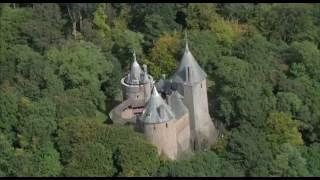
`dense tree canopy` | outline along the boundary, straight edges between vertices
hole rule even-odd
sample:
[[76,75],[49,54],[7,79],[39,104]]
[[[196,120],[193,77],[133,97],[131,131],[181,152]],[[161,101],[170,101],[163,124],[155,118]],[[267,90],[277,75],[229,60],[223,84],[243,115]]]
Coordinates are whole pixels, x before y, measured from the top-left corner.
[[[320,53],[319,46],[320,8],[319,4],[237,3],[226,4],[222,3],[160,3],[156,4],[108,3],[1,3],[0,8],[0,176],[203,176],[320,176]],[[136,52],[138,62],[147,64],[149,73],[158,81],[164,73],[168,78],[178,66],[184,49],[185,41],[183,36],[187,33],[189,47],[199,65],[207,72],[209,111],[222,133],[218,141],[210,150],[197,152],[192,156],[179,161],[170,161],[166,157],[158,156],[156,147],[129,126],[122,126],[106,123],[109,119],[108,114],[114,102],[121,98],[120,78],[128,71],[133,58],[132,53]]]

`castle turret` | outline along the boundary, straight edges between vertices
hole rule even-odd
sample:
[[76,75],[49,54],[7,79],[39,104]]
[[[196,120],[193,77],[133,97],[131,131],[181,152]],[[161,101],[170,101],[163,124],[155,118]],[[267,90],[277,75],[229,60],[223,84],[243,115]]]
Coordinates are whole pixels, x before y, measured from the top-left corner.
[[123,88],[123,94],[124,100],[129,99],[131,99],[132,104],[132,107],[141,107],[145,105],[149,98],[151,93],[151,89],[153,85],[153,78],[147,72],[147,68],[144,64],[144,71],[142,71],[141,67],[137,61],[135,51],[133,54],[133,62],[131,66],[131,68],[129,72],[121,81]]
[[128,84],[135,85],[139,84],[141,78],[141,74],[142,72],[141,68],[136,59],[136,55],[134,50],[133,55],[134,60],[131,66],[130,73],[128,74],[128,78],[126,79]]
[[153,87],[152,93],[150,98],[140,118],[142,129],[146,138],[150,140],[157,147],[159,154],[164,154],[172,159],[176,159],[178,153],[177,136],[175,120],[175,116],[171,109],[165,102],[162,98],[157,91],[156,87]]
[[199,65],[194,58],[189,49],[187,39],[186,44],[185,51],[182,58],[179,68],[171,78],[178,85],[177,89],[184,97],[184,104],[188,107],[189,111],[190,118],[191,124],[190,122],[191,136],[192,142],[194,149],[200,149],[205,148],[216,140],[217,132],[209,114],[208,105],[207,95],[206,74]]

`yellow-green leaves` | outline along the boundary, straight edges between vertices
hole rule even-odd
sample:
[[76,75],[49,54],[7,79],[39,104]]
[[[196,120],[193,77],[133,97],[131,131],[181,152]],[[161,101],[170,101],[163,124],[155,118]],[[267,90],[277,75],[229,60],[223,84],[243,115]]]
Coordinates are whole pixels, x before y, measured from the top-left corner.
[[180,46],[179,45],[180,41],[177,36],[176,34],[164,34],[164,35],[160,37],[153,48],[152,48],[150,53],[145,61],[149,68],[149,73],[153,75],[155,79],[159,79],[160,78],[162,74],[166,74],[168,78],[173,72],[177,67],[177,54]]
[[268,119],[267,120],[268,135],[267,136],[268,141],[269,141],[274,149],[276,149],[280,146],[285,143],[288,143],[292,145],[300,145],[304,144],[302,139],[301,134],[298,130],[297,123],[292,118],[290,114],[285,113],[281,112],[276,112],[278,113],[271,113]]
[[97,8],[93,15],[94,16],[93,21],[93,23],[101,30],[101,34],[103,38],[104,37],[110,32],[110,28],[108,24],[106,23],[107,21],[107,16],[105,12],[106,8],[106,3],[99,3],[97,6]]

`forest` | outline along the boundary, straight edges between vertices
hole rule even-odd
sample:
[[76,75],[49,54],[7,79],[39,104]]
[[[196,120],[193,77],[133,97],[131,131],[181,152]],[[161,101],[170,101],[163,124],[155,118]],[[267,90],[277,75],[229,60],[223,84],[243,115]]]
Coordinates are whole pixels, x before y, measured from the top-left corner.
[[[294,3],[283,4],[275,3],[218,3],[214,4],[196,3],[56,3],[0,3],[0,176],[159,176],[170,177],[195,176],[320,176],[320,4]],[[188,41],[190,50],[199,64],[207,73],[209,112],[223,135],[208,151],[196,151],[193,156],[177,161],[172,161],[163,156],[158,155],[156,147],[148,142],[143,135],[134,131],[129,127],[109,123],[108,112],[114,107],[114,103],[121,98],[121,88],[120,79],[128,72],[135,50],[139,64],[147,64],[150,74],[158,81],[163,73],[168,77],[174,72],[178,65],[185,46],[184,33],[188,32]]]

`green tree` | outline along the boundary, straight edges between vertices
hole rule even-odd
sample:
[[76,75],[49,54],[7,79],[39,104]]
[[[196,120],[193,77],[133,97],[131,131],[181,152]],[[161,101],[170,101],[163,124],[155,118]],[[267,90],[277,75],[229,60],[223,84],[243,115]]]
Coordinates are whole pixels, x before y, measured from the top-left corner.
[[[58,66],[58,73],[60,77],[63,81],[66,89],[70,89],[75,87],[84,86],[88,85],[99,86],[99,83],[105,81],[108,77],[108,73],[111,72],[112,68],[110,61],[103,56],[100,49],[91,43],[87,42],[83,42],[79,43],[69,43],[58,49],[54,48],[49,51],[46,56],[50,62]],[[86,59],[92,59],[89,61]]]
[[176,60],[178,52],[180,45],[177,35],[173,34],[174,35],[166,34],[159,38],[154,47],[152,48],[150,53],[145,61],[149,68],[149,73],[153,75],[154,78],[158,79],[160,78],[162,74],[171,75],[173,72],[177,67],[177,60]]
[[105,12],[106,8],[106,4],[104,3],[99,3],[96,10],[93,14],[93,22],[97,27],[97,28],[101,30],[101,35],[99,36],[103,37],[108,36],[110,32],[110,28],[108,24],[106,24],[107,22],[107,16]]
[[228,4],[222,4],[219,10],[222,15],[228,19],[236,19],[240,22],[243,23],[247,23],[255,17],[255,12],[257,8],[254,6],[258,6],[256,4],[250,3],[232,3]]
[[[76,174],[80,176],[99,176],[103,175],[114,176],[149,176],[154,174],[158,168],[159,164],[159,160],[157,151],[155,147],[147,142],[142,135],[135,132],[127,127],[122,127],[115,125],[107,125],[102,123],[102,120],[95,118],[73,117],[63,119],[59,124],[57,141],[61,155],[63,164],[67,164],[64,173],[68,175]],[[96,161],[88,161],[98,157],[102,155],[106,158]],[[130,138],[130,142],[126,140]],[[108,162],[111,158],[112,162]],[[84,171],[82,172],[75,172],[77,171]]]
[[282,4],[276,4],[272,5],[272,8],[264,13],[260,13],[262,17],[257,20],[255,24],[256,26],[262,33],[265,36],[269,39],[276,39],[284,41],[290,43],[294,41],[298,41],[307,40],[312,41],[316,40],[317,32],[311,15],[311,11],[307,9],[312,9],[310,4],[293,4],[288,5]]
[[72,150],[72,157],[68,161],[67,165],[65,167],[64,171],[64,175],[69,176],[113,176],[116,171],[116,169],[113,165],[112,153],[111,148],[107,148],[101,144],[97,143],[87,142],[87,143],[76,145]]
[[196,3],[194,4],[189,4],[187,8],[187,15],[186,20],[188,29],[197,30],[210,30],[216,34],[219,41],[225,45],[230,47],[233,41],[238,38],[238,37],[244,30],[242,26],[236,22],[225,20],[215,11],[217,10],[216,5],[212,4],[202,4]]
[[197,177],[209,176],[213,176],[217,177],[224,176],[243,176],[243,173],[237,169],[227,160],[223,157],[219,156],[215,153],[211,151],[207,152],[200,152],[196,153],[193,157],[187,159],[176,161],[164,161],[159,169],[158,174],[159,176],[180,177],[192,177],[199,176]]
[[24,39],[21,36],[21,25],[25,22],[31,18],[31,12],[26,9],[22,8],[16,8],[14,9],[8,6],[6,6],[2,8],[0,19],[1,26],[0,27],[1,50],[5,49],[12,45],[19,43],[26,43]]
[[17,177],[26,176],[59,176],[61,172],[62,168],[62,167],[59,160],[59,153],[54,148],[52,143],[46,143],[39,147],[31,149],[16,149],[15,154],[15,159],[11,162],[14,170],[13,169],[14,173],[13,176],[19,176]]
[[301,42],[298,42],[292,43],[291,47],[286,50],[286,53],[285,58],[289,61],[288,63],[293,65],[292,70],[296,69],[297,68],[294,63],[298,63],[305,66],[304,67],[305,71],[310,77],[320,81],[319,76],[318,68],[320,67],[320,63],[316,60],[320,57],[320,53],[319,50],[315,44],[311,42],[305,41]]
[[318,143],[314,143],[308,147],[305,146],[303,149],[305,150],[302,153],[303,157],[306,159],[307,167],[309,171],[312,176],[319,176],[320,172],[320,163],[319,158],[320,147]]
[[276,150],[280,146],[285,143],[288,143],[292,145],[302,145],[303,141],[300,132],[298,131],[297,122],[293,120],[289,114],[284,113],[280,112],[281,113],[271,113],[268,119],[267,120],[267,128],[268,134],[267,136],[268,140],[271,144],[272,148]]
[[280,153],[277,154],[275,158],[272,162],[273,166],[273,170],[272,175],[275,176],[288,177],[288,176],[292,177],[303,176],[309,176],[309,172],[307,168],[307,164],[305,159],[302,156],[298,149],[291,145],[287,143],[284,144],[280,146]]
[[234,164],[238,164],[244,171],[246,176],[270,176],[272,165],[270,161],[273,159],[273,155],[266,137],[265,133],[259,129],[255,128],[251,125],[247,123],[243,123],[237,128],[233,130],[231,135],[230,140],[226,148],[226,154],[227,158],[231,160]]
[[27,40],[29,45],[34,48],[40,52],[42,52],[52,47],[57,45],[62,42],[64,38],[63,33],[63,27],[65,24],[65,20],[61,16],[60,8],[57,4],[53,3],[44,3],[42,4],[37,4],[33,5],[31,19],[22,24],[22,32]]
[[141,44],[143,43],[143,36],[141,33],[137,33],[129,30],[122,31],[116,29],[112,31],[112,39],[114,43],[112,47],[112,53],[119,61],[121,65],[121,68],[125,71],[129,70],[130,65],[133,61],[132,62],[132,57],[133,51],[135,51],[138,58],[138,63],[140,58],[141,60],[143,56],[143,52]]
[[144,35],[144,41],[143,43],[145,52],[149,52],[147,51],[154,46],[158,38],[162,36],[166,33],[170,33],[175,30],[178,31],[182,28],[176,21],[176,18],[178,10],[175,4],[166,3],[150,4],[144,3],[140,3],[142,4],[137,4],[133,5],[131,13],[133,16],[129,24],[129,27],[140,32]]
[[14,159],[14,149],[11,142],[7,139],[9,139],[5,134],[1,133],[0,134],[0,176],[4,177],[5,176],[12,176],[14,172],[14,171],[11,164]]
[[20,147],[30,148],[33,146],[44,144],[46,142],[50,141],[52,133],[56,130],[57,125],[56,118],[56,111],[55,104],[48,99],[44,98],[39,100],[40,101],[34,102],[30,101],[30,99],[22,97],[19,101],[19,105],[18,121],[16,125],[17,134],[18,138],[18,143]]
[[294,114],[298,114],[296,113],[299,112],[301,107],[302,107],[303,103],[299,97],[295,94],[290,92],[280,92],[278,93],[277,94],[277,109],[280,111],[286,112]]
[[0,126],[1,132],[2,132],[9,136],[10,137],[6,137],[12,140],[13,140],[14,135],[13,130],[17,122],[17,115],[18,109],[16,96],[15,95],[10,93],[6,93],[0,90]]

